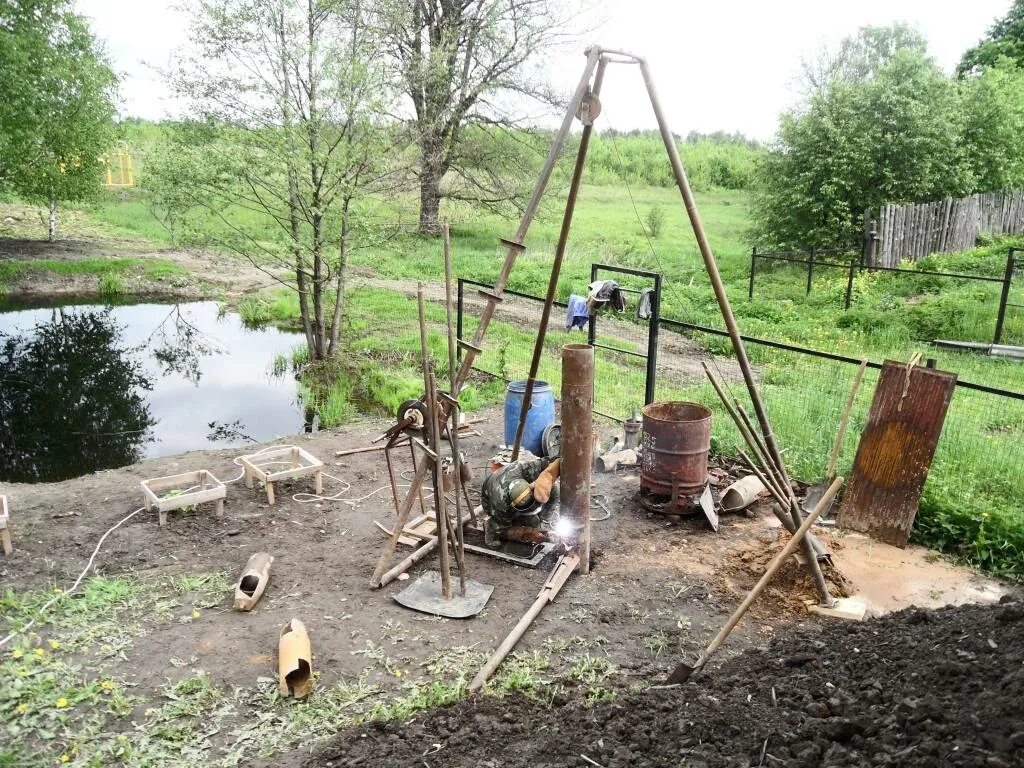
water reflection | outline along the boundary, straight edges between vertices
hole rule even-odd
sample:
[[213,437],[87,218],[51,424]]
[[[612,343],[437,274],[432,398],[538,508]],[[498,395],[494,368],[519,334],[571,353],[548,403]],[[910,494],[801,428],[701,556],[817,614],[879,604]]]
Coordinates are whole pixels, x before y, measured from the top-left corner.
[[93,470],[119,466],[139,460],[153,420],[142,392],[152,389],[152,383],[123,341],[122,335],[109,310],[74,312],[53,309],[49,322],[40,322],[27,332],[0,335],[0,476],[12,481],[57,480],[76,476]]
[[111,307],[85,305],[0,312],[0,481],[43,481],[64,479],[100,469],[121,466],[148,456],[165,456],[201,448],[241,446],[303,431],[313,422],[300,400],[294,375],[273,373],[275,358],[288,357],[303,340],[301,335],[272,329],[246,329],[235,313],[222,313],[213,301],[176,305],[146,304]]

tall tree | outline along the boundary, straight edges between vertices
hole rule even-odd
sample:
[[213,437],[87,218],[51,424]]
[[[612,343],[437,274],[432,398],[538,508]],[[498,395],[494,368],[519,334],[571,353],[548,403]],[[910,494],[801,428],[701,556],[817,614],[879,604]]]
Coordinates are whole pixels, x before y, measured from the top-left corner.
[[[782,116],[777,141],[762,162],[754,208],[757,236],[764,245],[799,247],[850,244],[857,241],[863,212],[882,203],[924,200],[970,191],[972,179],[962,146],[963,118],[957,87],[922,50],[913,45],[889,51],[853,76],[845,69],[813,91],[799,108]],[[880,39],[880,35],[860,33],[864,39]]]
[[[345,275],[350,252],[374,237],[361,213],[371,193],[382,190],[389,175],[387,133],[380,119],[391,92],[375,28],[370,23],[365,0],[200,0],[195,2],[191,44],[166,75],[175,92],[191,104],[192,119],[173,127],[174,151],[164,155],[149,173],[166,175],[171,183],[148,185],[163,209],[200,209],[218,223],[202,232],[207,242],[236,251],[274,279],[296,290],[311,360],[323,360],[338,348],[345,295]],[[189,193],[183,198],[180,179],[190,179]]]
[[965,52],[957,68],[957,72],[959,76],[975,73],[993,66],[1002,58],[1006,58],[1024,67],[1024,0],[1015,0],[1005,16],[995,21],[985,37],[976,45]]
[[1024,187],[1024,71],[1009,59],[1002,59],[998,63],[963,81],[964,147],[967,162],[973,177],[973,188],[978,191],[992,191]]
[[392,0],[381,14],[390,50],[401,74],[403,91],[411,103],[418,146],[419,230],[428,234],[438,234],[440,203],[445,196],[495,206],[514,200],[523,188],[514,181],[522,169],[523,147],[510,135],[499,136],[520,123],[509,115],[513,110],[522,115],[527,104],[548,105],[555,101],[542,72],[545,54],[568,39],[566,5],[555,0]]
[[83,17],[74,13],[66,0],[0,0],[0,125],[0,184],[27,200],[49,205],[49,239],[56,237],[58,201],[79,201],[101,187],[102,155],[110,149],[113,139],[117,79]]

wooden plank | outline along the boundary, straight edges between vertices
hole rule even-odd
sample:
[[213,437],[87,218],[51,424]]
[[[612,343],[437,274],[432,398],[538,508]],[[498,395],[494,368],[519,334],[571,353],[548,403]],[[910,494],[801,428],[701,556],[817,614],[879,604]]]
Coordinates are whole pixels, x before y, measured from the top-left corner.
[[956,374],[886,361],[879,377],[868,419],[860,440],[850,481],[837,520],[839,527],[867,533],[884,542],[901,547],[906,546],[918,507],[920,494],[927,476],[956,382]]

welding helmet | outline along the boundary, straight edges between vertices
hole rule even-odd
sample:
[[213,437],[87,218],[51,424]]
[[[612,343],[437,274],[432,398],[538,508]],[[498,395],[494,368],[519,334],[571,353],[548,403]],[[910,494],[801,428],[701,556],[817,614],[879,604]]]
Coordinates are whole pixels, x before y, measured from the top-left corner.
[[523,512],[530,511],[535,504],[532,487],[527,481],[521,478],[515,478],[509,485],[508,490],[511,507],[518,512]]

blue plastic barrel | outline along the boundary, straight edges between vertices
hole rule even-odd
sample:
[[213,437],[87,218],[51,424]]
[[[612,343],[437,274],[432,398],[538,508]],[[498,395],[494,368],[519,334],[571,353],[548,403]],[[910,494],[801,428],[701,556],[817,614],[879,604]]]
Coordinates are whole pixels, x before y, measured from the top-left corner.
[[[529,408],[523,434],[522,447],[539,456],[541,455],[542,435],[545,428],[555,422],[554,398],[550,385],[543,381],[535,381],[532,394],[532,402]],[[527,382],[522,380],[510,382],[507,387],[504,408],[504,420],[505,444],[511,446],[514,442],[520,418]]]

